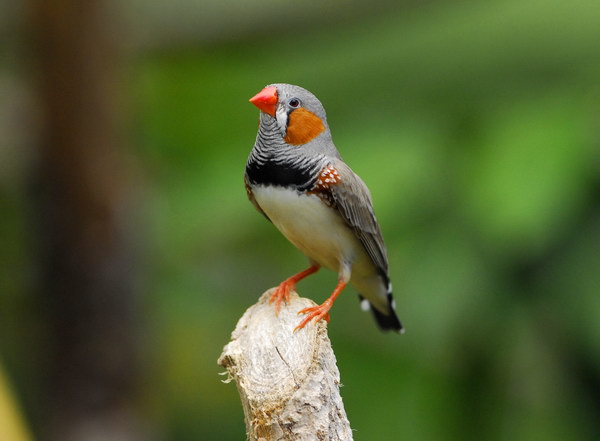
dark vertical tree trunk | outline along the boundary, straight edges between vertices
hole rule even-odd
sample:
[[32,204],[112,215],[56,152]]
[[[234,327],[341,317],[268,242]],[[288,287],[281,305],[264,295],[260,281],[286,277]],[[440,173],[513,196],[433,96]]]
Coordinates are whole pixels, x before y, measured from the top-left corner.
[[132,237],[132,194],[128,166],[123,149],[118,60],[119,54],[114,25],[103,0],[33,0],[29,3],[32,20],[32,39],[37,61],[34,65],[38,85],[41,123],[37,164],[34,174],[34,204],[39,235],[38,242],[40,273],[38,290],[48,328],[48,365],[44,367],[48,388],[45,403],[47,426],[41,430],[42,438],[53,441],[132,440],[140,438],[135,410],[136,380],[138,376],[136,312],[134,278],[135,274],[134,241]]

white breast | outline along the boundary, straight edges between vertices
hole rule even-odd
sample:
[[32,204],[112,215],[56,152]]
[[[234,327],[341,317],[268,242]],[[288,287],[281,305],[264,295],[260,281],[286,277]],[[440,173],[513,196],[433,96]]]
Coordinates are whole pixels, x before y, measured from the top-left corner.
[[259,186],[252,191],[258,204],[284,236],[307,256],[323,266],[337,272],[340,268],[340,261],[353,262],[364,253],[362,246],[356,237],[337,212],[325,204],[318,196],[301,194],[294,190],[270,186]]
[[338,213],[334,209],[327,206],[318,196],[301,194],[293,190],[270,186],[259,186],[253,189],[253,194],[258,204],[284,236],[308,257],[322,266],[339,273],[342,269],[340,263],[346,263],[345,268],[351,270],[351,281],[362,295],[370,300],[372,304],[382,311],[388,311],[387,287],[383,282],[370,258],[357,238]]

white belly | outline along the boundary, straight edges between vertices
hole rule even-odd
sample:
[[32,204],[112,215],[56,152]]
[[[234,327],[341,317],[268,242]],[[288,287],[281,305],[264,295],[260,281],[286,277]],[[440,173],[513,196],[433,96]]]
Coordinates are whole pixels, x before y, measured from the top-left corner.
[[346,262],[351,265],[357,260],[363,260],[366,255],[362,246],[356,237],[337,212],[328,206],[316,195],[302,195],[293,190],[270,186],[259,186],[253,190],[254,197],[264,212],[285,237],[307,256],[321,265],[334,271],[340,271],[340,262]]
[[258,204],[284,236],[308,257],[319,264],[341,274],[347,271],[351,273],[350,280],[362,295],[371,301],[373,305],[384,312],[388,310],[387,290],[372,261],[357,238],[338,213],[323,202],[315,195],[300,195],[296,191],[270,186],[260,186],[253,189],[253,194]]

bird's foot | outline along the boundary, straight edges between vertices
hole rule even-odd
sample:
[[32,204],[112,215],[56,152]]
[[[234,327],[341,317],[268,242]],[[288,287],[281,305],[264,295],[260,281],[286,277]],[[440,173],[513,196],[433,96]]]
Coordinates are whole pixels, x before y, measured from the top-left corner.
[[315,323],[324,318],[328,322],[330,321],[330,317],[329,312],[333,303],[327,300],[321,305],[312,307],[308,307],[303,309],[298,312],[298,314],[308,314],[293,331],[296,331],[303,328],[313,319],[315,320]]
[[275,303],[275,309],[277,315],[280,310],[282,302],[287,303],[289,302],[290,294],[293,291],[295,291],[296,281],[291,278],[284,280],[278,287],[276,287],[269,300],[269,304]]
[[284,280],[274,291],[269,300],[269,304],[275,303],[276,314],[279,313],[282,302],[288,303],[291,291],[295,291],[296,283],[319,270],[319,265],[313,264],[307,269]]
[[328,323],[330,319],[329,311],[333,305],[334,302],[346,285],[346,281],[339,280],[331,296],[320,305],[312,307],[305,308],[299,311],[298,314],[308,314],[294,330],[294,332],[304,327],[314,318],[315,323],[324,318]]

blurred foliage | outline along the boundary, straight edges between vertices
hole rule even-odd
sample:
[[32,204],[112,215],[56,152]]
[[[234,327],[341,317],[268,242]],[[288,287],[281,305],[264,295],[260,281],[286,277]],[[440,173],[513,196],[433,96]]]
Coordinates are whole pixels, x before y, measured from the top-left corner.
[[[137,51],[129,78],[134,97],[133,143],[144,181],[145,270],[143,280],[148,376],[144,378],[147,414],[166,426],[165,438],[184,441],[241,439],[245,428],[235,386],[221,384],[216,360],[239,316],[265,290],[306,265],[302,256],[247,203],[242,181],[245,160],[254,142],[258,113],[246,100],[269,82],[296,83],[314,92],[325,105],[334,139],[345,160],[369,185],[387,244],[399,312],[408,330],[404,336],[380,334],[370,316],[363,314],[351,289],[336,302],[329,328],[342,377],[344,402],[357,440],[540,440],[591,440],[600,438],[600,176],[598,141],[600,8],[595,0],[558,1],[466,0],[407,5],[377,11],[364,4],[342,22],[305,15],[288,27],[265,7],[263,32],[249,32],[197,46],[167,46]],[[26,403],[35,408],[35,385],[41,370],[36,353],[44,349],[27,294],[31,263],[27,256],[27,210],[21,188],[7,185],[0,187],[1,225],[8,238],[0,252],[3,292],[0,314],[0,345]],[[299,285],[300,294],[321,302],[335,284],[335,274],[322,272]],[[323,8],[342,8],[341,3],[330,1]],[[33,354],[23,349],[40,340]],[[227,27],[228,15],[214,15]]]
[[23,421],[14,399],[10,390],[2,369],[0,364],[0,439],[8,441],[28,441],[31,439],[28,432],[25,428]]

